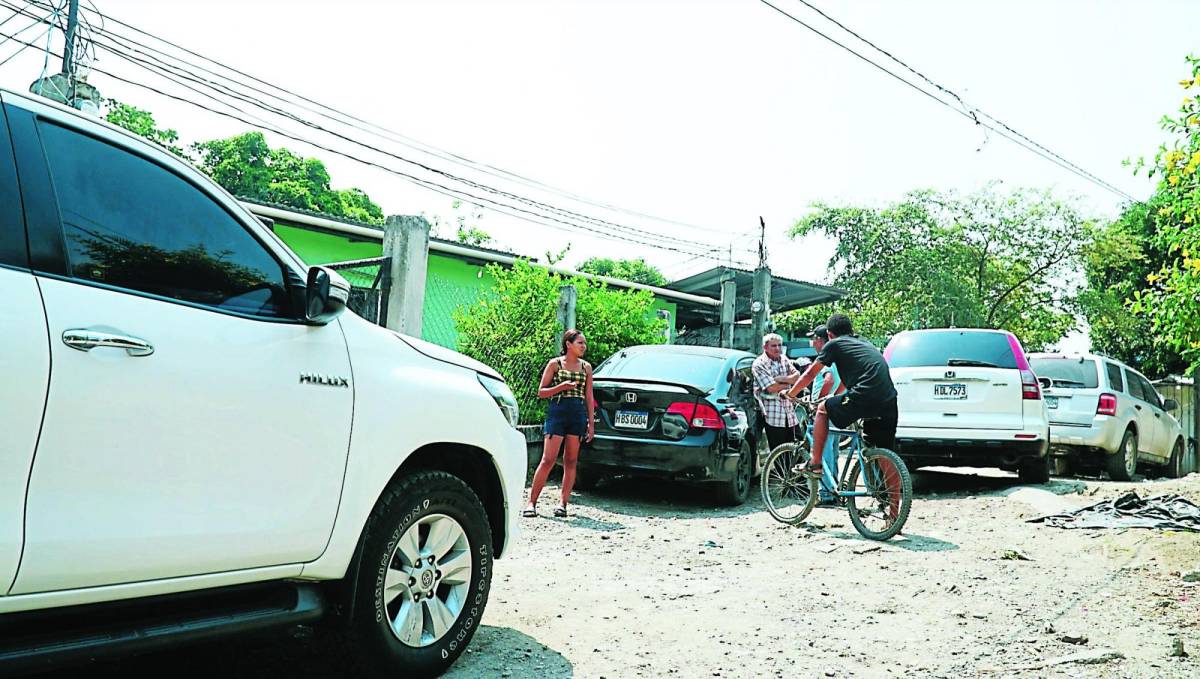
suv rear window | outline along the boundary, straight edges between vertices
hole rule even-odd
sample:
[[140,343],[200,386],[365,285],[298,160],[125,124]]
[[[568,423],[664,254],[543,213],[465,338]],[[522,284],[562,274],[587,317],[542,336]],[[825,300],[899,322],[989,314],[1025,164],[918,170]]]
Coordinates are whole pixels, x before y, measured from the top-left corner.
[[1095,361],[1090,359],[1062,357],[1042,357],[1029,359],[1033,371],[1038,377],[1051,379],[1055,387],[1090,389],[1099,387],[1099,379]]
[[1018,364],[1007,334],[994,332],[962,331],[939,331],[906,333],[896,337],[888,348],[888,365],[893,368],[954,365],[992,367],[1016,369]]

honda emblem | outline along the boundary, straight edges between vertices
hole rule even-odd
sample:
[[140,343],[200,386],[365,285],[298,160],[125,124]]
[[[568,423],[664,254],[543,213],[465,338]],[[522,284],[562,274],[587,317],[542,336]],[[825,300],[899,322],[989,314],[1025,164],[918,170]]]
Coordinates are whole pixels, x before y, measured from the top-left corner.
[[957,376],[956,375],[955,371],[946,371],[945,374],[945,378],[948,379],[953,379]]
[[637,400],[637,394],[633,392],[627,392],[624,396],[624,401],[628,403],[635,403]]

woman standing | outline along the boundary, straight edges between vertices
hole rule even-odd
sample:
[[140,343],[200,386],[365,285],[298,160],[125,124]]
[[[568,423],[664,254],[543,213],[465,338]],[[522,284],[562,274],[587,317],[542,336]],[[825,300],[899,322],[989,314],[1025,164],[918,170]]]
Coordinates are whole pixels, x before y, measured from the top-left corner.
[[579,330],[566,330],[562,338],[562,355],[549,361],[543,371],[538,392],[538,397],[550,399],[544,430],[544,453],[533,479],[528,503],[522,516],[536,517],[536,503],[561,448],[565,442],[561,496],[561,505],[553,510],[555,516],[566,517],[568,500],[576,478],[576,467],[581,441],[590,441],[594,435],[594,401],[592,389],[592,366],[582,359],[587,349],[586,338]]

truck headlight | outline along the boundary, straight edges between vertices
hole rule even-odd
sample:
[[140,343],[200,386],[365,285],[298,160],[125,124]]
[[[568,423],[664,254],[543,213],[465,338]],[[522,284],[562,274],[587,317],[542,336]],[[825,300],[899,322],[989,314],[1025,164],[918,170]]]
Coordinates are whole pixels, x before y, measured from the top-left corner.
[[480,383],[494,399],[511,426],[517,427],[519,420],[519,407],[514,394],[505,382],[479,373],[478,378]]

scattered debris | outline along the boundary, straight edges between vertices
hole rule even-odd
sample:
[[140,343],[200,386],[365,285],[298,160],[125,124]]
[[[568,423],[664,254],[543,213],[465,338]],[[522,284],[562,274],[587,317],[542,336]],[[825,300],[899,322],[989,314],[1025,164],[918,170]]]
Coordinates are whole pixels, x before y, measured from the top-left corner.
[[1068,633],[1060,636],[1059,641],[1069,644],[1078,645],[1086,645],[1089,641],[1087,636],[1082,634],[1076,634]]
[[1183,642],[1181,638],[1177,637],[1173,640],[1171,653],[1169,653],[1169,657],[1187,658],[1190,655],[1185,650]]
[[1190,571],[1192,572],[1183,573],[1181,577],[1184,582],[1193,583],[1200,582],[1200,570]]
[[1116,660],[1124,659],[1124,655],[1118,651],[1106,650],[1093,650],[1059,657],[1033,664],[1022,666],[1016,669],[1025,670],[1036,670],[1059,665],[1072,664],[1092,665],[1103,664]]
[[1032,561],[1032,559],[1020,551],[1013,549],[1009,549],[1002,552],[1000,558],[1003,560],[1009,560]]
[[859,545],[852,548],[852,552],[855,554],[863,554],[881,550],[883,546],[876,544],[865,544],[863,545]]
[[1036,518],[1028,521],[1068,529],[1083,529],[1156,528],[1200,532],[1200,507],[1180,495],[1168,494],[1142,499],[1133,490],[1113,500],[1108,500],[1075,510]]
[[711,548],[721,548],[721,545],[717,543],[712,540],[708,540],[700,546]]

